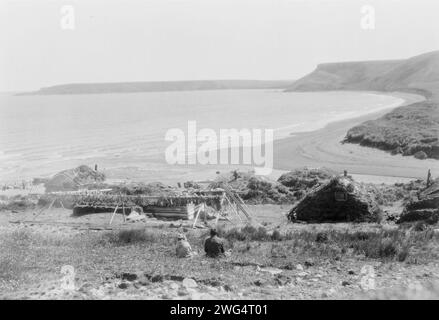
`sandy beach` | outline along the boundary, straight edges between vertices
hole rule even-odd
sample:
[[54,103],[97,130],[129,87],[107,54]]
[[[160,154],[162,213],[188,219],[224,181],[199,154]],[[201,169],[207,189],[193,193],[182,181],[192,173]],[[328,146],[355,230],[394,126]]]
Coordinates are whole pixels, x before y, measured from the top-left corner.
[[[413,157],[404,157],[400,155],[394,155],[377,149],[351,144],[341,144],[346,132],[352,127],[365,121],[375,119],[397,106],[393,105],[368,114],[331,123],[322,128],[313,131],[293,134],[290,137],[274,141],[274,169],[269,178],[276,179],[284,172],[304,167],[327,167],[342,172],[346,170],[359,181],[369,183],[381,183],[392,184],[398,182],[406,182],[415,178],[425,178],[429,168],[434,176],[439,175],[439,162],[433,159],[419,160]],[[164,166],[157,161],[153,171],[137,167],[110,169],[106,173],[110,178],[119,179],[157,181],[173,184],[190,180],[211,180],[215,178],[217,172],[224,172],[236,169],[244,171],[252,170],[252,167],[235,165],[223,166],[218,165]],[[401,105],[407,105],[424,100],[424,96],[397,92],[393,92],[388,94],[404,101]]]
[[[339,171],[348,170],[349,173],[358,175],[358,177],[369,182],[389,182],[395,180],[389,178],[425,178],[428,169],[431,169],[432,175],[436,177],[439,173],[439,162],[433,159],[419,160],[412,157],[404,157],[400,155],[395,155],[379,150],[352,144],[340,144],[346,133],[351,127],[368,120],[375,119],[389,111],[389,109],[350,119],[334,122],[319,130],[311,132],[296,134],[292,137],[276,141],[274,145],[274,167],[279,170],[290,170],[304,166],[311,167],[328,167]],[[395,92],[390,94],[405,99],[404,105],[408,105],[425,99],[421,96]]]
[[[425,178],[429,168],[434,176],[439,175],[439,162],[433,159],[419,160],[412,157],[404,157],[400,155],[392,155],[384,151],[352,144],[341,144],[342,139],[350,128],[364,121],[375,119],[398,106],[394,104],[390,106],[384,106],[378,111],[330,123],[322,128],[308,132],[294,133],[289,137],[274,141],[274,168],[269,178],[275,180],[284,172],[298,168],[307,167],[327,167],[342,172],[347,169],[358,181],[370,183],[383,183],[392,184],[398,182],[406,182],[415,178]],[[172,185],[192,180],[197,181],[214,180],[218,172],[222,173],[237,169],[243,171],[248,171],[254,168],[250,166],[240,165],[180,165],[172,166],[168,165],[160,158],[153,157],[146,160],[149,164],[148,168],[134,165],[123,167],[105,169],[105,173],[111,181],[158,181]],[[406,105],[425,100],[423,96],[393,91],[390,95],[405,101],[400,105]],[[371,92],[371,94],[384,94],[381,92]]]

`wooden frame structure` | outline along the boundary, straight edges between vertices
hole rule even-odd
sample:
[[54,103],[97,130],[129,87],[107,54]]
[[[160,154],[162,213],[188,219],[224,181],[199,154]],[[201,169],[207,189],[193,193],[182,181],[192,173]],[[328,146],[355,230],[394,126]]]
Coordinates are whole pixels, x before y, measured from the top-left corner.
[[[119,209],[122,209],[122,214],[124,222],[126,222],[125,210],[137,206],[154,206],[163,208],[163,212],[166,212],[166,208],[173,212],[178,210],[172,209],[194,204],[194,213],[192,227],[196,228],[201,213],[205,210],[209,203],[213,201],[219,205],[216,211],[215,226],[221,217],[229,221],[231,220],[227,217],[227,210],[223,210],[224,207],[229,207],[232,212],[236,215],[241,222],[245,219],[251,222],[252,218],[249,209],[237,193],[230,188],[227,184],[223,184],[221,188],[206,190],[193,190],[188,193],[178,195],[166,196],[131,195],[113,194],[111,189],[81,190],[77,191],[55,192],[48,193],[48,197],[52,200],[47,208],[43,207],[35,216],[34,219],[46,210],[50,210],[57,200],[64,209],[65,207],[62,201],[63,197],[72,197],[74,205],[74,210],[77,208],[92,208],[104,210],[111,209],[112,213],[109,222],[110,226],[114,220],[115,216]],[[192,220],[192,216],[188,215],[187,220]],[[167,204],[163,205],[164,200]]]

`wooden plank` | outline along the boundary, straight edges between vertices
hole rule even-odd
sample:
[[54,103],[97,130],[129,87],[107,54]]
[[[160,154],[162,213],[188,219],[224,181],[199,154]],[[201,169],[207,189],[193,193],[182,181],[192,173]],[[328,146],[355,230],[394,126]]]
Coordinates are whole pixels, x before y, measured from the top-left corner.
[[145,211],[152,213],[156,217],[184,219],[185,220],[190,220],[194,219],[195,212],[196,207],[199,208],[201,204],[197,206],[192,204],[188,204],[184,206],[172,207],[164,207],[148,206]]
[[166,212],[167,211],[163,211],[161,212],[156,212],[152,214],[155,215],[168,215],[183,216],[187,217],[188,216],[187,212],[182,213],[180,212],[174,212],[170,211]]
[[157,216],[176,216],[183,217],[187,218],[188,216],[187,214],[183,214],[170,212],[161,212],[159,213],[155,213],[152,215]]
[[154,207],[156,208],[147,207],[146,211],[147,210],[149,212],[168,212],[183,213],[187,213],[188,209],[187,207]]
[[188,216],[186,215],[175,214],[169,213],[162,213],[158,214],[154,214],[154,217],[173,217],[181,219],[188,219]]
[[154,216],[155,218],[160,219],[164,219],[181,220],[187,220],[189,219],[185,216]]

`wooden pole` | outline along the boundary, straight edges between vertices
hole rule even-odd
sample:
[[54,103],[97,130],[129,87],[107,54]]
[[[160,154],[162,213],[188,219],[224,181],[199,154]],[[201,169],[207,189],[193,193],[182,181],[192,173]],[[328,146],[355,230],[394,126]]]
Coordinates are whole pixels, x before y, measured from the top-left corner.
[[239,201],[231,191],[229,193],[228,191],[228,196],[234,201],[237,206],[245,215],[249,220],[251,219],[250,216],[246,210],[239,202]]
[[246,209],[247,213],[250,213],[250,209],[248,207],[239,195],[237,193],[236,197],[238,200],[238,201],[242,206],[243,207]]
[[118,205],[116,205],[116,207],[111,217],[109,224],[111,225],[113,220],[118,208]]
[[196,214],[193,225],[192,224],[192,228],[195,228],[197,220],[198,220],[199,215],[201,211],[202,206],[200,204],[200,206]]
[[34,217],[34,219],[44,211],[44,208],[47,206],[43,206],[40,210]]
[[[35,215],[33,219],[34,220],[45,210],[44,207],[40,210],[40,212]],[[50,204],[47,210],[51,210],[50,209],[54,203],[56,199],[56,197]]]
[[235,214],[236,214],[240,221],[241,223],[242,221],[242,220],[239,214],[239,213],[234,207],[230,200],[227,196],[226,194],[225,198],[229,204],[229,205],[232,209]]
[[47,210],[50,210],[55,202],[56,200],[56,198],[55,198],[50,205]]
[[247,219],[251,220],[250,214],[247,212],[246,207],[248,210],[248,208],[243,201],[239,196],[240,195],[235,196],[229,186],[225,185],[223,185],[224,188],[227,194],[231,199],[233,201],[234,201],[238,208],[246,215]]

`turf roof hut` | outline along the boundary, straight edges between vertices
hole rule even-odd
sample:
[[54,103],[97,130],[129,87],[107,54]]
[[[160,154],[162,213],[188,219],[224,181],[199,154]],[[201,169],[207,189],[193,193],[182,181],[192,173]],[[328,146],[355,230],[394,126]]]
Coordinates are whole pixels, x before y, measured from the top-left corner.
[[292,208],[288,216],[290,220],[298,220],[310,222],[336,222],[343,221],[372,222],[379,221],[381,216],[381,210],[375,201],[372,192],[363,185],[355,182],[349,177],[342,176],[333,178],[328,182],[312,190],[299,202]]
[[397,223],[407,222],[418,221],[424,221],[433,224],[439,222],[439,177],[427,188],[421,192],[420,192],[417,200],[409,202],[405,207]]
[[78,167],[73,169],[64,170],[56,174],[44,184],[47,192],[60,191],[72,191],[77,190],[84,186],[99,183],[105,181],[105,174],[96,171],[86,165],[82,165]]

